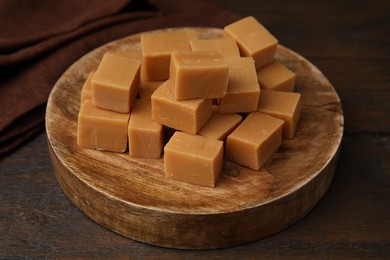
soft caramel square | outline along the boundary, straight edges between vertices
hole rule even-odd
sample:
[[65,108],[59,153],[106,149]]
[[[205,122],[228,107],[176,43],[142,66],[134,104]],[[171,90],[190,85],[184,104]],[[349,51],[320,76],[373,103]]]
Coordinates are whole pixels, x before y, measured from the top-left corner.
[[240,57],[240,53],[236,42],[233,38],[217,38],[215,39],[199,39],[190,41],[191,50],[193,51],[197,51],[214,50],[221,52],[222,55],[226,58],[236,58]]
[[171,93],[176,100],[183,100],[197,98],[218,98],[225,95],[228,82],[229,67],[223,55],[217,51],[212,50],[210,51],[182,51],[173,53],[171,57],[170,72],[170,83],[169,88]]
[[129,143],[129,153],[131,157],[154,159],[160,158],[162,150],[163,142],[163,130],[162,125],[152,120],[151,115],[151,101],[144,99],[136,99],[133,105],[130,117],[128,129]]
[[144,80],[141,76],[141,80],[138,93],[140,99],[146,99],[150,100],[152,95],[157,89],[158,87],[162,85],[165,81],[150,81]]
[[142,62],[143,57],[142,55],[142,51],[140,50],[135,50],[129,49],[131,50],[124,50],[110,51],[109,53],[116,56],[131,59],[136,60],[140,62]]
[[283,138],[292,139],[295,133],[296,127],[300,117],[300,99],[301,95],[300,93],[290,92],[273,91],[267,90],[262,90],[261,92],[258,109],[259,112],[273,116],[282,120],[285,122],[283,128]]
[[103,57],[91,81],[92,91],[92,100],[94,105],[100,108],[125,113],[129,113],[132,103],[136,96],[138,90],[140,79],[140,62],[136,60],[122,57],[108,53],[106,53]]
[[252,57],[255,61],[256,70],[273,62],[276,49],[278,44],[278,40],[261,24],[253,17],[249,16],[230,24],[224,28],[224,37],[231,37],[235,39],[240,50],[241,56]]
[[226,145],[226,159],[233,162],[250,168],[254,170],[259,170],[262,166],[273,154],[277,150],[281,144],[282,138],[282,133],[283,121],[277,118],[257,112],[252,112],[242,122],[227,138]]
[[221,114],[217,111],[214,111],[211,117],[202,129],[197,133],[200,135],[210,138],[218,140],[225,141],[228,135],[239,125],[242,120],[242,116],[238,114]]
[[131,49],[129,50],[121,50],[109,52],[110,54],[115,55],[119,57],[126,58],[139,61],[141,63],[140,74],[140,85],[143,84],[141,83],[149,80],[146,80],[145,71],[143,63],[143,55],[142,50],[135,50]]
[[161,85],[153,94],[151,98],[152,106],[152,119],[163,125],[192,134],[196,134],[205,124],[211,116],[212,112],[212,99],[195,99],[179,101],[175,100],[168,88],[170,81],[170,79]]
[[227,59],[229,66],[229,77],[226,95],[218,100],[218,104],[220,109],[220,113],[242,113],[256,111],[258,104],[259,97],[260,93],[260,87],[258,82],[255,68],[253,59],[249,57],[245,57],[241,58]]
[[284,65],[276,61],[271,64],[262,68],[262,69],[258,70],[257,73],[258,80],[262,89],[266,89],[270,90],[281,91],[293,92],[294,91],[296,75]]
[[91,80],[94,74],[94,71],[93,71],[89,73],[85,82],[83,85],[81,92],[81,103],[82,103],[87,99],[92,99],[92,93],[91,84]]
[[165,172],[167,177],[176,180],[202,186],[214,187],[215,186],[221,172],[223,164],[223,142],[218,140],[210,139],[202,136],[176,131],[164,148],[164,164]]
[[77,143],[79,147],[92,149],[105,150],[115,152],[124,152],[127,147],[127,132],[129,117],[129,113],[120,113],[101,109],[94,106],[91,100],[85,100],[82,104],[78,116],[78,122]]
[[198,35],[192,30],[182,30],[178,31],[151,32],[141,34],[141,42],[143,57],[143,67],[145,79],[151,81],[156,81],[167,80],[169,77],[170,58],[172,53],[176,51],[190,51],[190,46],[189,41]]

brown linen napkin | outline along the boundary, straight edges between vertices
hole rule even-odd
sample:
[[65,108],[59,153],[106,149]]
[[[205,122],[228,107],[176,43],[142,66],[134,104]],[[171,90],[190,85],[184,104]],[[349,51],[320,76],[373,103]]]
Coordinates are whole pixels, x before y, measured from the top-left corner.
[[44,121],[45,105],[50,92],[56,81],[69,66],[84,54],[110,41],[143,31],[169,27],[191,26],[222,27],[238,19],[238,16],[209,1],[169,0],[118,0],[114,1],[96,0],[83,1],[75,0],[63,0],[59,1],[43,0],[39,1],[29,0],[20,1],[6,0],[0,0],[0,153],[0,157],[22,144],[36,133],[44,129]]

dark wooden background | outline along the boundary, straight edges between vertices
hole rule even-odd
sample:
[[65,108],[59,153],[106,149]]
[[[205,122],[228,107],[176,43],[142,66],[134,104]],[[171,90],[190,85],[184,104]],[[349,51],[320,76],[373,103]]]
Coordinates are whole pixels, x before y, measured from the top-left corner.
[[339,161],[334,180],[325,196],[309,214],[293,226],[275,235],[249,244],[225,249],[196,251],[159,248],[127,239],[102,227],[89,219],[72,204],[61,190],[55,178],[48,154],[45,132],[41,133],[28,143],[0,161],[0,258],[74,258],[78,257],[111,258],[169,258],[176,257],[190,259],[205,257],[213,259],[260,258],[324,258],[379,259],[390,258],[390,55],[390,1],[302,1],[218,0],[220,4],[240,14],[255,16],[279,39],[280,43],[301,54],[317,66],[334,85],[342,101],[345,118],[345,129]]

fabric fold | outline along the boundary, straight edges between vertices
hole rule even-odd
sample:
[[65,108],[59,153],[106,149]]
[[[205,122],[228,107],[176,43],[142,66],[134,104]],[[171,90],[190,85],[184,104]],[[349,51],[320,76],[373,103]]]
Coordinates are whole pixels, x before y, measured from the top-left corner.
[[[57,80],[67,68],[83,55],[96,48],[108,42],[140,32],[170,27],[192,26],[197,27],[222,27],[231,22],[237,20],[239,16],[209,1],[165,0],[135,0],[133,1],[118,1],[116,8],[111,8],[109,14],[87,22],[81,23],[70,31],[54,34],[31,45],[26,45],[11,54],[0,56],[0,109],[2,113],[0,120],[0,156],[5,154],[22,144],[32,136],[42,130],[44,119],[44,114],[41,110],[45,105],[51,90]],[[104,7],[108,3],[116,3],[116,1],[104,1],[94,0],[93,3],[100,3]],[[25,9],[37,2],[32,0],[25,0]],[[3,3],[11,0],[0,0],[0,8],[8,7]],[[27,118],[30,122],[21,127]],[[30,111],[41,111],[34,114]],[[2,13],[8,10],[2,9]],[[85,1],[74,1],[78,3]]]
[[114,1],[94,0],[84,1],[66,0],[52,1],[48,0],[32,1],[15,1],[10,0],[6,1],[0,1],[0,31],[4,35],[0,39],[0,54],[11,53],[22,48],[30,47],[47,39],[71,32],[90,23],[115,14],[121,11],[124,7],[130,3],[130,0],[118,0]]

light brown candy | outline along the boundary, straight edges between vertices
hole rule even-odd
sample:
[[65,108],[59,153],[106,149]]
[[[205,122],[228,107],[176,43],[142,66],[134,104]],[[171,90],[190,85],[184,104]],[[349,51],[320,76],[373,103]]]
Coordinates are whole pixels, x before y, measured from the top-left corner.
[[190,47],[189,40],[197,38],[197,33],[193,30],[184,30],[182,31],[174,31],[154,32],[141,34],[141,42],[143,57],[143,67],[145,78],[145,80],[156,81],[167,80],[169,76],[170,57],[173,52],[178,51],[189,51]]
[[217,98],[222,97],[226,94],[226,90],[228,82],[229,67],[223,55],[217,51],[212,50],[210,51],[181,51],[173,53],[171,57],[170,74],[170,83],[169,88],[171,93],[176,100],[183,100],[197,98]]
[[240,55],[238,47],[236,41],[232,38],[218,38],[214,39],[199,39],[190,41],[191,49],[192,51],[211,50],[215,50],[221,52],[222,55],[226,58],[236,58],[240,57]]
[[85,100],[82,104],[79,112],[78,119],[77,142],[78,146],[82,148],[86,148],[104,150],[115,152],[124,152],[127,147],[127,132],[129,117],[129,113],[120,113],[101,109],[94,106],[91,100]]
[[241,56],[252,57],[255,61],[256,69],[260,69],[260,68],[273,62],[278,42],[278,40],[261,24],[253,17],[249,16],[230,24],[224,28],[224,37],[231,37],[235,39],[240,50]]
[[130,117],[128,129],[129,143],[129,153],[131,157],[144,158],[155,159],[160,158],[162,150],[163,142],[163,130],[162,125],[152,120],[151,115],[151,101],[144,99],[136,99],[133,105]]
[[206,124],[198,133],[200,135],[210,138],[218,140],[225,141],[226,137],[239,125],[242,119],[242,116],[238,114],[221,114],[218,112],[213,112],[212,116]]
[[213,187],[215,186],[221,172],[223,164],[223,143],[222,141],[210,139],[199,135],[194,135],[177,131],[174,134],[164,148],[164,163],[165,173],[167,177],[180,181],[203,186]]
[[82,88],[81,93],[81,103],[82,103],[87,99],[92,99],[92,95],[91,80],[94,74],[94,71],[89,73],[85,82]]
[[138,92],[140,99],[146,99],[150,100],[152,95],[157,89],[158,87],[162,85],[165,81],[150,81],[144,80],[141,76],[141,80],[139,90]]
[[170,79],[161,85],[153,94],[151,98],[152,104],[152,119],[161,124],[169,127],[189,133],[196,134],[205,124],[211,116],[212,112],[212,99],[195,99],[179,101],[175,100],[168,88],[170,81]]
[[257,75],[260,86],[263,89],[292,92],[294,91],[296,75],[286,67],[282,64],[276,61],[271,64],[264,67],[257,71]]
[[241,58],[227,59],[229,66],[229,79],[227,88],[226,95],[218,100],[218,104],[220,109],[220,113],[240,113],[256,111],[258,104],[259,97],[260,93],[260,87],[258,82],[255,68],[253,59],[249,57],[245,57]]
[[140,79],[140,62],[136,60],[122,57],[107,52],[103,57],[98,68],[93,76],[91,81],[92,91],[92,100],[94,105],[100,108],[125,113],[129,113],[132,103],[136,96],[138,90]]
[[281,144],[282,138],[282,133],[283,121],[277,118],[257,112],[252,112],[242,122],[227,138],[226,145],[226,159],[233,162],[250,168],[254,170],[259,170],[266,161],[271,157]]
[[142,51],[140,50],[120,50],[118,51],[111,51],[107,53],[109,53],[116,56],[131,59],[136,60],[140,62],[142,62],[143,57],[142,55]]
[[273,116],[282,120],[285,122],[283,126],[283,138],[293,139],[295,133],[296,127],[300,117],[300,99],[301,95],[300,93],[262,90],[259,102],[258,110],[259,112]]

